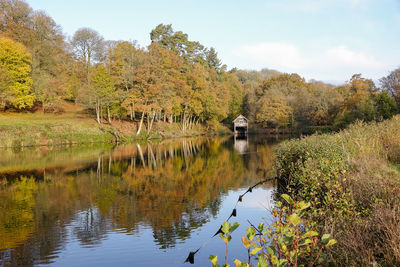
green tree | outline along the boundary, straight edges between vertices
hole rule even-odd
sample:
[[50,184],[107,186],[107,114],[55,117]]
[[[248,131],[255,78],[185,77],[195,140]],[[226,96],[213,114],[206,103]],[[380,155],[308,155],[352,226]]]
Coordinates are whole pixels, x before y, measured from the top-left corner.
[[91,91],[95,106],[97,121],[100,125],[102,117],[102,112],[104,108],[106,108],[108,121],[111,123],[111,118],[110,109],[112,105],[116,102],[117,98],[114,83],[114,81],[104,65],[98,65],[94,70],[91,76],[92,83],[91,84]]
[[400,68],[396,68],[398,69],[393,70],[389,75],[380,79],[381,86],[384,90],[388,91],[391,96],[393,96],[396,102],[398,108],[400,108]]
[[178,55],[185,59],[185,61],[193,63],[204,62],[205,60],[205,47],[198,42],[194,41],[189,41],[188,35],[180,31],[174,32],[171,24],[165,25],[160,23],[156,28],[151,31],[150,36],[152,43],[157,43],[166,48],[178,53]]
[[205,59],[208,64],[208,65],[210,68],[214,68],[216,70],[220,70],[221,68],[222,63],[220,59],[219,60],[218,55],[217,53],[213,47],[210,47],[212,48],[206,50],[205,53]]
[[375,104],[376,113],[376,118],[379,120],[385,119],[389,119],[395,115],[398,111],[395,99],[388,94],[389,93],[385,91],[377,94],[373,97]]

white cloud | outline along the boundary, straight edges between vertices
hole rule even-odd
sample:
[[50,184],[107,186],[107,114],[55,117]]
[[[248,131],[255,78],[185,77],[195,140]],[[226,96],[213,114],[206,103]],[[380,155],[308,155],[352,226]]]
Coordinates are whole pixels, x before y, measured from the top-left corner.
[[[240,67],[257,69],[266,68],[270,68],[285,72],[296,72],[304,76],[308,79],[312,78],[329,81],[344,81],[350,78],[353,73],[361,73],[366,77],[374,78],[375,79],[385,75],[385,73],[396,65],[378,60],[373,56],[364,52],[353,50],[346,46],[342,45],[315,49],[309,48],[304,48],[285,42],[263,42],[260,43],[242,46],[233,50],[234,57],[245,65]],[[397,63],[400,58],[397,55]]]
[[255,60],[267,65],[272,65],[273,68],[302,68],[303,62],[301,56],[297,47],[291,44],[282,42],[265,42],[261,43],[242,46],[234,50],[234,54],[238,56],[243,56],[247,57],[251,60]]
[[325,59],[328,64],[333,67],[344,68],[355,68],[377,70],[383,67],[383,64],[381,63],[372,56],[364,54],[364,53],[351,50],[345,46],[341,45],[327,49],[325,53],[319,56],[323,57],[320,59]]

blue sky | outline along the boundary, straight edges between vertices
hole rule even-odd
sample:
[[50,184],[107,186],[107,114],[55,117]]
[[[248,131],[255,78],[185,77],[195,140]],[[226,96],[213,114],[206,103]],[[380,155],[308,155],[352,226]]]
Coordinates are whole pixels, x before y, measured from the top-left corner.
[[189,35],[189,39],[198,41],[208,47],[215,47],[220,57],[229,68],[234,67],[249,69],[273,68],[283,72],[297,72],[308,80],[312,78],[329,82],[339,83],[349,79],[353,73],[361,73],[366,77],[377,79],[387,74],[395,68],[400,67],[400,0],[246,0],[207,0],[197,1],[193,0],[141,1],[115,0],[111,1],[101,0],[94,1],[72,0],[67,1],[51,0],[27,0],[34,9],[44,10],[62,27],[65,34],[70,37],[79,27],[89,27],[98,31],[105,39],[116,40],[137,40],[141,46],[146,46],[150,43],[149,32],[160,23],[172,24],[175,30],[181,30]]

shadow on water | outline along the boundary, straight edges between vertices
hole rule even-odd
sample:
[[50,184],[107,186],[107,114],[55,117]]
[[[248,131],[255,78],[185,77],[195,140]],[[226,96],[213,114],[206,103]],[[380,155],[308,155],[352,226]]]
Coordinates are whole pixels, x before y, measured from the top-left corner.
[[[167,140],[157,144],[146,143],[113,147],[108,145],[75,146],[66,148],[41,148],[23,149],[17,152],[8,150],[2,151],[0,160],[0,266],[33,266],[38,264],[59,266],[89,266],[102,263],[98,260],[107,260],[120,266],[141,266],[156,265],[162,262],[171,266],[182,263],[188,251],[213,229],[220,227],[221,214],[230,213],[237,196],[250,186],[265,178],[273,175],[272,167],[274,142],[265,138],[249,136],[249,139],[231,138],[194,138]],[[242,206],[247,211],[240,211],[246,218],[266,211],[262,208],[254,209],[259,203],[258,196]],[[253,195],[270,196],[275,184],[267,184]],[[209,255],[204,255],[205,261]]]

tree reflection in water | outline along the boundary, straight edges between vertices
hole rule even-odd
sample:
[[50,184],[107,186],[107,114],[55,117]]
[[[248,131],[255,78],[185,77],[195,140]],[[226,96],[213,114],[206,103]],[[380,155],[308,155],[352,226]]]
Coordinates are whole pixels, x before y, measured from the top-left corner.
[[[42,152],[37,149],[25,151],[21,154],[5,153],[6,157],[0,159],[0,207],[2,211],[0,217],[0,264],[31,266],[38,263],[45,264],[53,262],[59,252],[65,249],[66,235],[72,235],[82,247],[97,247],[106,239],[109,232],[115,230],[124,233],[140,235],[140,227],[152,228],[154,241],[160,249],[173,248],[178,241],[182,242],[190,237],[194,230],[202,226],[217,215],[224,195],[231,189],[244,188],[272,174],[272,146],[262,142],[251,142],[251,151],[257,152],[241,156],[233,148],[232,140],[228,138],[195,138],[197,139],[169,140],[156,144],[149,143],[112,147],[103,146],[75,147]],[[70,234],[67,229],[73,229]]]

